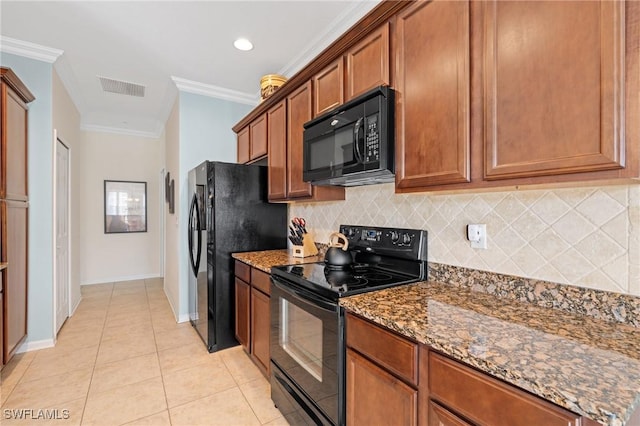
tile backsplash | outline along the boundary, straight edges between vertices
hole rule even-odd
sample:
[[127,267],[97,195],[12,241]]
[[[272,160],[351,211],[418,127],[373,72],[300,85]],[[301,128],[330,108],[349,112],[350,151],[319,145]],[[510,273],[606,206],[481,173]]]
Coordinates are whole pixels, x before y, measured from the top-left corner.
[[[345,201],[318,203],[293,203],[289,208],[290,217],[303,216],[318,242],[328,242],[330,233],[338,230],[340,224],[369,225],[426,229],[429,234],[428,260],[434,262],[572,285],[640,296],[640,185],[628,185],[455,194],[394,194],[394,184],[377,185],[347,188]],[[487,225],[488,249],[471,249],[465,234],[468,223],[483,223]]]

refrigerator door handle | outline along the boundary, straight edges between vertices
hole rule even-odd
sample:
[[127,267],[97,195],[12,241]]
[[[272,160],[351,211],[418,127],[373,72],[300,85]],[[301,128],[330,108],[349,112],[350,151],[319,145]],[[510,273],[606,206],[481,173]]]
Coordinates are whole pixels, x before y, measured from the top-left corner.
[[[201,242],[202,236],[200,231],[201,225],[197,195],[194,193],[189,212],[188,234],[189,256],[191,266],[195,276],[197,277],[201,258]],[[197,253],[195,260],[193,256],[193,234],[195,230],[198,236],[197,239]],[[195,219],[195,229],[194,226],[194,217]]]

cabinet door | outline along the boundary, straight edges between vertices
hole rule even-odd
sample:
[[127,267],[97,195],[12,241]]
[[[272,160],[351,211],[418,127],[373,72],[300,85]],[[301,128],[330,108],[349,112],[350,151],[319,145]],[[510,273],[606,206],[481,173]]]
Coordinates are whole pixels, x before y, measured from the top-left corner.
[[3,332],[4,316],[4,302],[3,297],[5,277],[5,270],[0,270],[0,366],[3,366],[5,364],[4,357],[4,336]]
[[268,124],[267,119],[267,115],[263,113],[263,115],[254,120],[250,125],[250,159],[253,160],[261,157],[267,155],[267,128]]
[[396,182],[398,188],[412,188],[466,182],[470,180],[469,151],[470,102],[469,43],[469,2],[421,1],[405,10],[398,16],[396,30],[397,50],[396,137],[397,171]]
[[5,364],[11,358],[27,335],[27,302],[28,280],[27,270],[28,264],[27,238],[28,228],[28,212],[27,203],[23,202],[7,201],[1,200],[0,208],[4,210],[2,215],[5,219],[2,224],[2,261],[8,263],[6,271],[6,282],[4,282],[4,352],[3,357]]
[[270,351],[269,345],[270,343],[270,297],[255,288],[251,288],[251,327],[252,331],[251,352],[255,361],[267,376],[269,375]]
[[429,394],[431,398],[467,418],[476,424],[491,425],[528,426],[533,425],[559,426],[581,425],[582,419],[577,415],[519,389],[436,353],[430,351],[428,369],[429,381]]
[[268,196],[269,200],[282,200],[286,198],[287,194],[287,129],[286,100],[282,100],[267,112],[268,130]]
[[343,58],[339,58],[313,77],[314,109],[314,116],[318,116],[325,112],[330,110],[340,105],[344,102],[344,81]]
[[235,280],[235,332],[236,338],[246,351],[249,352],[250,336],[250,285],[237,278]]
[[438,404],[432,401],[429,401],[429,421],[428,426],[471,426],[470,424],[461,419]]
[[484,84],[486,89],[485,112],[485,179],[495,179],[549,175],[620,168],[624,166],[624,135],[623,131],[624,99],[625,2],[539,1],[510,2],[496,1],[484,3]]
[[311,91],[311,82],[310,81],[289,95],[287,99],[287,136],[288,146],[287,159],[288,171],[287,178],[288,198],[312,197],[312,189],[311,184],[304,182],[302,177],[303,167],[303,125],[312,118]]
[[249,125],[240,131],[237,135],[237,163],[242,164],[247,163],[250,159],[250,152],[249,154],[250,146],[250,138]]
[[2,84],[2,106],[1,110],[2,120],[0,127],[3,133],[2,138],[2,144],[0,157],[2,162],[2,178],[0,193],[0,197],[8,199],[26,201],[28,197],[27,186],[27,114],[26,105],[14,91],[5,84]]
[[417,391],[403,382],[350,349],[347,349],[347,373],[346,384],[347,408],[347,424],[354,425],[394,424],[401,425],[417,425]]
[[390,84],[389,37],[389,28],[390,24],[386,23],[352,48],[346,53],[347,65],[347,92],[346,99],[349,100],[377,86]]

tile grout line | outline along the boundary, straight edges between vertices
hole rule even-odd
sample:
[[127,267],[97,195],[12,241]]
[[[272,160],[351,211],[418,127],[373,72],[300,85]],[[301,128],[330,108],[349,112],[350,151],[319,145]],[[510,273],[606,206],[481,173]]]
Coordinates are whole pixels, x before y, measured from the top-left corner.
[[160,363],[160,359],[159,352],[156,339],[156,331],[153,325],[153,316],[151,312],[151,308],[149,302],[149,298],[147,285],[145,279],[145,293],[147,301],[147,306],[151,319],[151,323],[154,342],[155,350],[156,357],[158,361],[158,365],[160,372],[160,377],[162,385],[165,402],[166,409],[169,420],[170,425],[174,424],[173,423],[171,418],[171,414],[169,408],[168,400],[162,367]]
[[88,398],[96,367],[97,363],[97,359],[99,355],[103,337],[105,332],[106,324],[109,312],[111,305],[115,283],[112,283],[111,291],[109,295],[109,301],[103,322],[102,330],[95,357],[91,374],[91,377],[89,381],[89,385],[86,392],[85,401],[83,405],[83,409],[80,421],[80,425],[82,425],[84,420],[84,414],[85,416],[88,400]]
[[[2,407],[5,408],[5,405],[7,401],[8,401],[15,390],[21,382],[24,377],[24,376],[33,362],[38,354],[37,350],[33,357],[28,363],[28,364],[16,382],[14,387],[11,390],[7,396],[6,400],[2,403]],[[26,351],[25,354],[27,353]]]

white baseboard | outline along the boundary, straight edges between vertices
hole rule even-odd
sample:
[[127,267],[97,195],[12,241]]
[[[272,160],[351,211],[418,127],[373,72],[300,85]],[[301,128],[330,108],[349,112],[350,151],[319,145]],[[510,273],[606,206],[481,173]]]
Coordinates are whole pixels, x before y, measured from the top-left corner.
[[54,339],[43,339],[45,340],[33,341],[27,341],[22,344],[15,353],[20,353],[43,349],[53,347],[55,346]]
[[177,322],[180,323],[189,322],[190,320],[189,314],[183,314],[185,315],[180,315]]
[[156,278],[160,278],[163,276],[160,274],[141,274],[143,275],[138,275],[124,276],[105,278],[93,280],[86,281],[81,283],[81,285],[89,285],[110,283],[136,280]]
[[69,316],[70,317],[74,315],[82,300],[82,296],[80,296],[80,297],[75,305],[71,310]]

